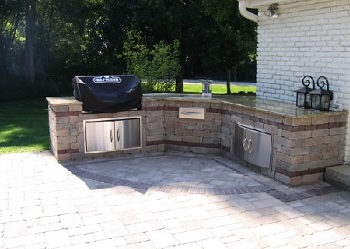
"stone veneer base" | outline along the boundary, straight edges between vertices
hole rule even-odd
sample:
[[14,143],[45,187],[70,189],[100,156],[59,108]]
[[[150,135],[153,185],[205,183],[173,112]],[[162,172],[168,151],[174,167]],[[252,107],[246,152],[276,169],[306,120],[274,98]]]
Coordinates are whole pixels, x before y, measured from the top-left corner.
[[[233,97],[206,99],[196,97],[190,98],[151,95],[143,97],[142,111],[133,110],[117,113],[83,113],[82,103],[72,98],[48,98],[51,150],[58,161],[67,161],[76,159],[112,156],[127,154],[151,152],[161,152],[169,150],[203,153],[218,154],[229,157],[253,169],[289,185],[295,186],[314,182],[323,178],[325,167],[343,164],[344,158],[344,143],[347,112],[318,112],[307,110],[301,110],[293,106],[284,103],[260,101],[252,97],[250,99]],[[142,122],[142,148],[130,150],[98,153],[85,153],[83,124],[83,120],[108,118],[109,119],[141,116]],[[273,143],[271,169],[260,168],[235,158],[233,151],[233,145],[236,123],[241,123],[264,130],[272,135]],[[178,118],[179,107],[200,107],[205,109],[205,120],[187,119]]]

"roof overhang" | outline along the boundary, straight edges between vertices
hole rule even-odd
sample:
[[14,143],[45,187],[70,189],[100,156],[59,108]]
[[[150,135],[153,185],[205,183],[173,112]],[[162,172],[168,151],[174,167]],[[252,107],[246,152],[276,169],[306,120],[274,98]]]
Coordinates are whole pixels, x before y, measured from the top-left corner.
[[[268,6],[275,3],[282,4],[280,3],[295,2],[298,0],[245,0],[245,4],[247,8],[251,8],[258,9],[261,7]],[[307,1],[309,0],[304,0]]]
[[[273,4],[278,4],[294,2],[301,1],[299,0],[238,0],[239,4],[239,11],[242,16],[256,23],[258,23],[258,16],[255,14],[249,11],[248,9],[263,9],[263,8],[267,9],[267,6],[269,6]],[[309,0],[303,0],[306,1],[311,1]]]

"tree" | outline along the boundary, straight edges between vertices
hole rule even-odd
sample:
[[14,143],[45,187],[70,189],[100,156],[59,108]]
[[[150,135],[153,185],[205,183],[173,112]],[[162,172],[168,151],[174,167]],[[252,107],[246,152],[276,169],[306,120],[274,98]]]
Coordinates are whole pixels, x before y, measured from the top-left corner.
[[36,54],[36,71],[41,75],[54,75],[63,74],[70,75],[78,63],[80,68],[85,68],[85,55],[87,40],[88,20],[94,15],[90,14],[95,12],[95,4],[89,5],[87,0],[72,0],[68,1],[46,0],[38,0],[37,4],[35,45],[37,49]]
[[[98,74],[125,73],[130,61],[124,54],[134,50],[125,50],[125,42],[129,42],[128,31],[133,30],[140,34],[142,39],[134,46],[142,48],[139,59],[146,54],[144,64],[149,66],[155,77],[160,83],[176,79],[176,92],[183,92],[183,75],[196,75],[208,72],[214,68],[225,68],[229,70],[246,60],[247,55],[252,55],[256,46],[254,25],[238,15],[237,0],[140,0],[136,1],[124,0],[71,0],[67,1],[47,0],[2,0],[0,7],[0,72],[3,76],[0,80],[0,85],[3,89],[14,88],[14,97],[43,96],[48,88],[58,91],[62,88],[71,91],[70,77],[80,74]],[[36,85],[22,83],[20,78],[25,78]],[[6,95],[0,93],[0,101]],[[22,89],[22,95],[18,94],[18,89]],[[166,72],[165,77],[161,72]],[[174,76],[174,68],[177,72]]]
[[35,22],[35,18],[36,0],[27,0],[25,1],[26,7],[25,5],[26,11],[25,10],[26,24],[26,31],[25,62],[25,71],[26,77],[29,81],[30,83],[34,83],[35,79],[34,58],[34,34]]
[[176,92],[183,92],[183,79],[186,66],[190,65],[194,65],[199,61],[209,62],[212,57],[211,49],[213,40],[212,37],[215,32],[213,19],[207,14],[203,10],[202,0],[141,0],[131,2],[131,10],[134,14],[131,18],[132,26],[134,30],[139,30],[148,42],[152,44],[156,43],[160,41],[164,41],[169,44],[173,43],[175,40],[179,41],[179,53],[180,67],[176,79]]
[[21,23],[24,13],[24,1],[22,0],[15,1],[3,0],[0,6],[0,73],[2,76],[11,74],[18,70],[16,70],[16,65],[20,61],[17,55],[21,52],[18,52],[16,48],[20,47],[20,41],[18,41],[18,28]]
[[162,41],[149,47],[142,43],[142,39],[141,34],[136,31],[128,31],[128,38],[124,44],[124,55],[126,59],[129,72],[138,76],[145,82],[146,92],[155,91],[163,91],[168,92],[173,89],[173,82],[179,70],[180,66],[178,55],[179,47],[179,43],[176,39],[173,44],[166,44]]
[[250,60],[256,60],[257,37],[256,32],[256,24],[248,20],[241,16],[238,10],[238,1],[234,0],[223,0],[219,1],[213,0],[203,0],[206,12],[210,14],[214,19],[216,21],[219,33],[219,38],[216,42],[217,46],[217,50],[216,54],[218,58],[217,59],[226,70],[227,74],[227,93],[230,93],[230,81],[231,69]]

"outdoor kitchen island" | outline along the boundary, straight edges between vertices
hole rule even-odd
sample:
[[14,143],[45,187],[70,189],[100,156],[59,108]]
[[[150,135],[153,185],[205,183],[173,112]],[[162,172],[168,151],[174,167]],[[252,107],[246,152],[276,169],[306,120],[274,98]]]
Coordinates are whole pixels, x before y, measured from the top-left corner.
[[[325,167],[344,164],[345,129],[348,115],[347,111],[337,112],[323,112],[298,108],[293,104],[257,98],[253,96],[225,95],[221,96],[215,95],[211,98],[205,98],[199,95],[175,94],[144,94],[142,100],[142,110],[132,110],[115,113],[83,113],[82,103],[71,97],[48,97],[49,122],[50,128],[51,150],[58,161],[67,161],[77,159],[102,157],[151,152],[178,151],[218,154],[228,157],[274,178],[289,185],[295,186],[314,182],[323,178]],[[140,119],[140,130],[135,132],[140,132],[141,143],[139,147],[128,149],[114,149],[107,151],[87,152],[86,147],[86,136],[85,123],[92,121],[117,121],[129,118]],[[236,135],[237,125],[250,128],[270,136],[271,153],[259,155],[260,158],[270,158],[268,167],[257,166],[237,157],[237,142]],[[244,150],[253,152],[252,142],[246,138],[242,141]]]

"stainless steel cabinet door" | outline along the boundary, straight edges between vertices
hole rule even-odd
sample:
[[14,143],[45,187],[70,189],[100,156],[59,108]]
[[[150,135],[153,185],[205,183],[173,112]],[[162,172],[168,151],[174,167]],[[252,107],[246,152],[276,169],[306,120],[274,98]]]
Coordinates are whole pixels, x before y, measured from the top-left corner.
[[270,168],[271,162],[272,143],[272,139],[271,135],[263,131],[262,131],[242,125],[236,124],[235,129],[235,133],[234,154],[238,157],[248,162],[258,166],[266,168]]
[[130,119],[120,120],[115,122],[115,147],[117,150],[122,149],[141,147],[140,120],[139,118],[132,118]]
[[266,168],[270,168],[271,156],[271,135],[258,131],[254,130],[246,129],[246,141],[246,155],[247,161],[258,166]]
[[85,125],[85,130],[86,150],[87,152],[98,151],[111,151],[115,150],[114,133],[114,122],[113,122],[107,121],[109,122],[86,122]]

